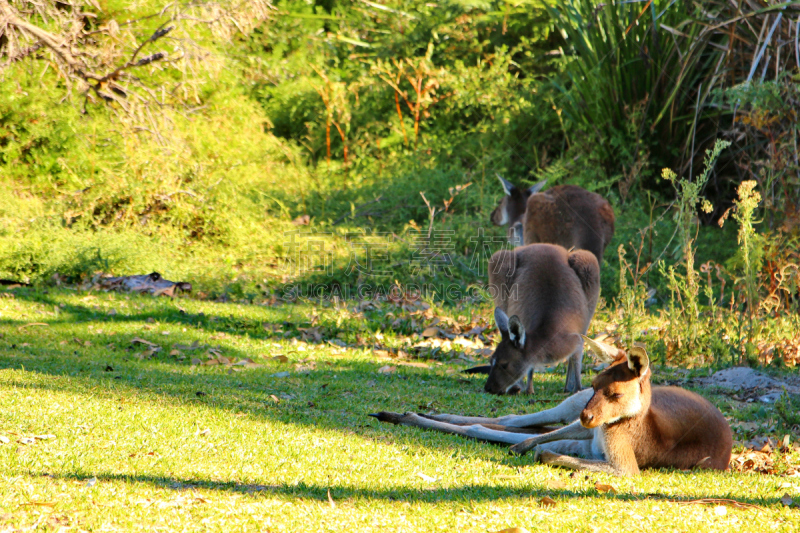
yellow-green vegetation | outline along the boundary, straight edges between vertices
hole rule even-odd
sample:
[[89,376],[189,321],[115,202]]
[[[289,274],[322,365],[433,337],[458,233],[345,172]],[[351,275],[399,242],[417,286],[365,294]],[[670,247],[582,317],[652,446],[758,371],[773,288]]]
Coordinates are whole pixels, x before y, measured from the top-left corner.
[[[494,531],[509,527],[563,531],[618,528],[622,522],[650,530],[797,530],[800,514],[779,501],[785,495],[800,496],[797,479],[751,473],[649,471],[634,480],[570,472],[532,463],[531,457],[512,457],[505,448],[408,428],[383,425],[365,415],[383,409],[506,415],[550,407],[562,398],[563,375],[536,374],[536,396],[493,397],[482,393],[482,380],[454,373],[466,367],[460,349],[426,359],[376,357],[375,345],[390,349],[418,342],[418,335],[403,335],[375,325],[420,316],[393,304],[357,309],[302,305],[249,305],[57,290],[46,292],[18,289],[1,301],[0,398],[1,519],[5,528],[150,531],[157,529],[179,530],[360,531]],[[737,428],[738,441],[764,435],[780,441],[789,428],[771,405],[742,403],[708,389],[698,391],[712,399]],[[481,309],[435,310],[445,322],[481,313]],[[654,381],[684,380],[692,376],[656,367]],[[707,498],[728,499],[758,507],[745,509],[712,502],[686,503]],[[795,450],[775,460],[778,473],[799,460]],[[301,340],[313,329],[323,335],[323,342]],[[617,493],[597,491],[596,484],[613,486]],[[213,358],[223,364],[192,364],[192,358],[207,362]],[[540,503],[547,496],[556,504]]]

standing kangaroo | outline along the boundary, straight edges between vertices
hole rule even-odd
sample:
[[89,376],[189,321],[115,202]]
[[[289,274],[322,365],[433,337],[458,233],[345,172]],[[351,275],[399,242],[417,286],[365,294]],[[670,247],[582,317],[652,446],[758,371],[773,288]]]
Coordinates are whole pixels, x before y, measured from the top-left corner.
[[599,297],[599,267],[596,258],[585,250],[569,252],[560,246],[549,244],[532,244],[511,250],[502,250],[495,253],[489,261],[489,281],[495,304],[495,321],[503,337],[490,359],[485,391],[495,394],[504,394],[518,389],[518,385],[527,377],[527,393],[533,393],[532,376],[534,366],[538,364],[550,365],[569,359],[565,389],[572,393],[581,389],[580,381],[583,350],[581,335],[586,333]]
[[491,215],[491,221],[497,225],[509,224],[508,241],[516,246],[524,244],[541,243],[558,244],[568,249],[583,249],[592,252],[601,264],[605,248],[612,239],[615,228],[615,218],[613,210],[609,202],[599,195],[574,185],[561,185],[553,187],[544,192],[538,192],[545,184],[545,180],[523,191],[498,175],[506,194]]
[[[732,447],[732,434],[728,423],[720,411],[704,398],[687,390],[671,386],[651,387],[649,359],[644,349],[635,346],[627,352],[587,339],[591,349],[600,357],[613,360],[610,366],[595,377],[591,387],[570,397],[555,408],[527,415],[512,415],[496,418],[464,417],[453,415],[424,415],[383,412],[372,415],[382,421],[436,430],[486,441],[513,444],[510,450],[521,455],[534,448],[536,459],[544,463],[579,470],[610,473],[616,475],[637,475],[642,468],[667,468],[688,469],[696,467],[720,470],[728,469]],[[568,424],[555,430],[542,426],[559,423]],[[533,438],[524,433],[540,433]]]
[[523,218],[525,214],[528,199],[542,188],[546,184],[546,180],[540,182],[524,190],[518,188],[498,174],[497,176],[503,187],[505,194],[498,205],[491,214],[490,219],[493,224],[498,226],[509,225],[507,234],[508,242],[515,246],[521,246],[525,244],[523,238]]

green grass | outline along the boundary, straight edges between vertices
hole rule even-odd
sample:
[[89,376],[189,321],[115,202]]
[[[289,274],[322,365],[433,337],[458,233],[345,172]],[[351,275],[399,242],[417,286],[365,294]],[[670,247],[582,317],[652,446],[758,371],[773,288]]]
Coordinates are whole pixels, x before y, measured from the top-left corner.
[[[494,397],[481,393],[482,378],[464,378],[457,372],[466,362],[451,354],[421,360],[380,358],[373,348],[413,345],[417,336],[393,332],[384,324],[412,313],[387,305],[361,311],[305,303],[274,306],[90,293],[17,289],[0,301],[0,433],[11,441],[0,445],[0,524],[5,528],[98,530],[331,531],[494,531],[509,527],[563,531],[619,530],[621,524],[641,530],[797,530],[800,513],[779,503],[783,493],[800,496],[800,482],[782,477],[751,474],[666,471],[648,471],[634,480],[579,474],[532,463],[530,457],[511,457],[503,447],[408,428],[382,425],[365,415],[380,410],[416,410],[499,415],[549,407],[562,398],[563,370],[537,375],[536,404],[528,396]],[[722,395],[710,397],[733,420],[771,422],[773,438],[788,432],[770,406],[751,408]],[[712,505],[680,505],[675,500],[729,498],[758,505],[760,510],[729,509],[719,516]],[[206,360],[209,346],[231,359],[250,358],[261,366],[256,368],[192,365],[191,358]],[[489,308],[462,308],[445,312],[454,321],[461,315],[489,317]],[[298,339],[311,326],[323,334],[324,342],[316,344]],[[136,337],[158,344],[164,349],[147,359],[146,345],[130,343]],[[202,348],[172,356],[173,345],[190,345],[196,341]],[[614,485],[619,494],[599,493],[593,486],[598,481]],[[656,369],[655,379],[675,378],[671,369]],[[557,501],[554,507],[541,507],[538,501],[546,495]],[[38,435],[55,435],[26,445],[24,438]],[[378,373],[385,364],[398,367],[393,374]]]

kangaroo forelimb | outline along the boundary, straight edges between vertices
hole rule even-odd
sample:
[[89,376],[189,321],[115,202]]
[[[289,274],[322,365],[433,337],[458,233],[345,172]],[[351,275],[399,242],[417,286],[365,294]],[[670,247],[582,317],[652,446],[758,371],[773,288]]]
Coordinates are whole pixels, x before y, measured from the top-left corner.
[[580,424],[579,420],[574,422],[557,430],[530,438],[511,447],[510,451],[516,454],[523,455],[540,444],[555,441],[568,439],[575,440],[588,440],[593,438],[594,434],[593,430],[585,428]]

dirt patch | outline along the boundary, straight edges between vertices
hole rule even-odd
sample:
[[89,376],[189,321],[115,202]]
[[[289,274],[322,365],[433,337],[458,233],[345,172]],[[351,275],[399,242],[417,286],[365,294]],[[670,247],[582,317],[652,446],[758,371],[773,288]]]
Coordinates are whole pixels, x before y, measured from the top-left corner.
[[747,367],[735,367],[718,371],[708,378],[697,378],[691,381],[704,387],[716,387],[737,392],[740,396],[756,399],[764,403],[774,403],[785,390],[790,394],[800,394],[800,381],[796,378],[788,378],[784,380],[777,379]]

